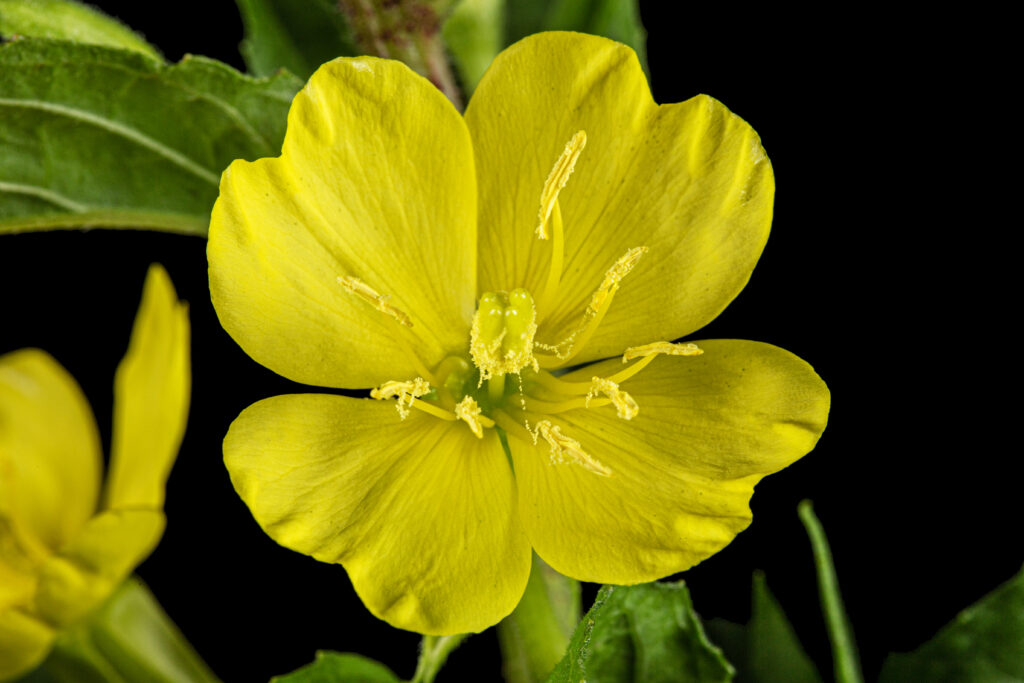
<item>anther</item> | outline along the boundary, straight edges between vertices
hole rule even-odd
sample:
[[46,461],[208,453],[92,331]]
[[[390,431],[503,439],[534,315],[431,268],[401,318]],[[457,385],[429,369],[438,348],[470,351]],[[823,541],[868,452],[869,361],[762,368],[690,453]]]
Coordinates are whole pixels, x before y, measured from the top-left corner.
[[477,403],[471,396],[467,395],[455,406],[454,412],[457,418],[466,422],[472,432],[479,438],[483,439],[483,426],[481,422],[481,409]]
[[411,381],[389,381],[384,383],[379,387],[371,390],[370,396],[377,400],[383,400],[391,398],[397,398],[396,407],[403,421],[409,414],[409,408],[414,404],[415,400],[431,391],[429,382],[420,376]]
[[[551,345],[538,343],[538,347],[555,354],[559,362],[564,362],[580,351],[593,334],[607,310],[622,281],[631,271],[643,255],[649,251],[649,247],[641,246],[630,249],[608,269],[600,285],[593,295],[585,310],[581,321],[568,336],[556,344]],[[550,367],[556,364],[549,361],[541,366]]]
[[569,461],[574,462],[590,472],[607,477],[612,476],[612,471],[583,450],[579,442],[563,434],[558,426],[553,426],[548,420],[542,420],[536,424],[536,429],[533,434],[535,444],[539,435],[549,444],[552,463],[559,464]]
[[616,407],[618,417],[629,421],[639,413],[639,407],[635,400],[626,392],[621,390],[616,382],[606,378],[593,377],[590,391],[586,396],[586,406],[588,407],[591,399],[602,393],[608,397]]
[[392,295],[381,294],[359,279],[352,276],[338,276],[336,281],[348,290],[366,301],[379,311],[391,316],[406,327],[412,327],[413,323],[407,314],[389,303]]
[[586,144],[587,137],[585,131],[579,130],[566,145],[562,153],[547,177],[542,190],[539,214],[539,223],[536,231],[538,238],[546,240],[549,236],[547,229],[547,224],[558,198],[559,193],[563,189],[574,169],[576,163]]
[[630,347],[626,349],[623,355],[623,363],[639,357],[643,357],[661,354],[677,356],[698,356],[704,353],[695,343],[673,343],[661,341],[635,347]]

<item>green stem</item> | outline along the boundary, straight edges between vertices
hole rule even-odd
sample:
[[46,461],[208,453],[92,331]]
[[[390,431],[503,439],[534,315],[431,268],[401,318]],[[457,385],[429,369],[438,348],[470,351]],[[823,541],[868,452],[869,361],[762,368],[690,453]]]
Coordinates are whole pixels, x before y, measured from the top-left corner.
[[810,538],[816,567],[820,597],[833,652],[835,680],[839,683],[862,683],[863,679],[852,630],[847,617],[840,594],[831,551],[822,526],[814,513],[811,501],[803,499],[798,506],[798,514]]
[[410,683],[432,683],[438,672],[444,664],[450,654],[469,634],[458,634],[447,636],[424,636],[421,643],[421,649],[416,671]]
[[442,17],[449,11],[451,2],[447,0],[338,0],[338,4],[352,28],[358,47],[366,54],[400,60],[421,75],[426,77],[448,97],[460,112],[464,109],[463,99],[450,65],[441,34]]
[[564,655],[573,631],[580,617],[580,587],[578,582],[559,574],[545,564],[538,556],[534,555],[531,573],[524,595],[513,613],[498,625],[498,635],[503,655],[505,677],[508,683],[537,683],[544,681]]
[[116,683],[217,683],[217,679],[166,614],[143,582],[133,577],[124,582],[110,599],[83,621],[61,631],[49,656],[26,680],[37,681],[78,683],[100,681]]

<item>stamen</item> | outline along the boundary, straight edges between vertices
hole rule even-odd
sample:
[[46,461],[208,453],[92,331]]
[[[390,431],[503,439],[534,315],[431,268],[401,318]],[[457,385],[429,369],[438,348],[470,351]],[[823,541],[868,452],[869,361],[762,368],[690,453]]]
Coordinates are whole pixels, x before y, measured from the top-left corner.
[[420,399],[412,400],[411,407],[431,415],[447,421],[455,421],[458,419],[453,412],[444,409],[427,401]]
[[430,392],[431,388],[429,382],[420,376],[411,381],[389,381],[384,383],[379,387],[371,390],[371,397],[378,400],[383,400],[391,398],[397,398],[396,407],[403,421],[409,414],[409,409],[414,403],[416,399]]
[[541,196],[539,215],[539,224],[536,230],[538,238],[545,240],[549,237],[546,226],[560,192],[564,187],[573,171],[577,160],[586,145],[586,132],[580,129],[566,145],[562,153],[549,174],[544,184]]
[[610,379],[619,383],[623,382],[637,374],[653,361],[660,354],[682,356],[698,356],[703,354],[703,350],[698,348],[696,344],[690,343],[675,344],[662,341],[636,347],[627,348],[623,356],[624,363],[633,358],[644,356],[641,360],[628,368],[613,375]]
[[604,393],[616,407],[619,419],[630,420],[639,413],[639,407],[635,400],[626,392],[622,391],[617,383],[612,380],[594,376],[592,380],[591,390],[587,393],[586,404],[588,408],[591,400],[600,393]]
[[568,336],[557,344],[551,345],[536,343],[539,348],[552,352],[557,358],[543,357],[539,359],[540,366],[546,368],[564,364],[583,349],[596,330],[610,306],[611,302],[623,279],[635,266],[641,257],[648,251],[648,247],[643,246],[631,248],[608,269],[601,284],[592,296],[581,321]]
[[553,235],[552,246],[548,275],[540,297],[537,301],[538,309],[546,314],[555,298],[559,284],[564,258],[564,227],[559,203],[555,201],[550,220]]
[[[465,421],[473,433],[479,438],[483,439],[483,426],[492,426],[494,423],[486,417],[481,415],[481,409],[477,403],[471,396],[467,395],[455,406],[455,416],[459,419]],[[490,423],[489,425],[485,424],[485,421]]]
[[696,356],[701,355],[705,352],[693,343],[673,343],[661,341],[635,347],[630,347],[626,349],[623,355],[623,363],[638,357],[643,357],[661,354],[680,356]]
[[562,401],[555,402],[543,401],[530,396],[528,402],[524,396],[520,406],[524,411],[528,409],[530,412],[550,415],[564,412],[576,409],[592,407],[602,407],[606,405],[610,405],[612,401],[606,398],[595,398],[585,397],[569,399]]
[[551,447],[551,459],[553,463],[560,464],[569,461],[575,462],[585,469],[598,475],[608,477],[612,475],[612,471],[583,450],[579,442],[563,434],[558,426],[553,426],[548,420],[541,420],[537,425],[534,434],[534,444],[540,435]]
[[396,319],[399,323],[407,327],[412,327],[413,323],[407,314],[389,303],[392,295],[381,294],[359,279],[352,276],[337,276],[337,282],[350,291],[366,301],[379,311],[389,315]]

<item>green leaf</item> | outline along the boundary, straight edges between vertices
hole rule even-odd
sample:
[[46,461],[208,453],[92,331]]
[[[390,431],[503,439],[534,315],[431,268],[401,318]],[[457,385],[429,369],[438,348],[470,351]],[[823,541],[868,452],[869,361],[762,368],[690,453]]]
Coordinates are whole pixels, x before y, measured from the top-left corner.
[[205,236],[223,169],[235,158],[252,159],[279,154],[290,101],[302,83],[287,73],[264,81],[250,78],[215,60],[190,56],[171,66],[134,52],[60,41],[25,39],[0,46],[0,233],[92,226],[150,228]]
[[582,680],[592,683],[666,683],[678,681],[731,681],[734,671],[719,650],[707,640],[698,616],[694,613],[688,591],[683,582],[673,583],[653,583],[627,587],[603,586],[592,608],[584,617],[573,636],[566,655],[549,677],[548,683],[577,683]]
[[505,8],[503,0],[461,0],[456,6],[443,25],[442,35],[451,53],[460,78],[463,91],[467,97],[471,94],[494,58],[503,49],[503,24]]
[[158,59],[162,59],[160,53],[140,36],[118,21],[91,7],[69,0],[0,0],[0,36],[8,40],[16,36],[59,39],[137,51]]
[[895,683],[901,681],[956,681],[960,683],[989,683],[995,681],[1024,681],[1024,569],[1014,577],[962,612],[933,638],[915,651],[890,655],[884,662],[879,681],[883,683]]
[[250,72],[257,76],[269,76],[284,68],[306,81],[321,64],[340,56],[349,56],[358,54],[347,24],[336,3],[329,0],[236,0],[243,20],[246,35],[241,46],[241,51]]
[[755,572],[752,591],[752,616],[747,631],[747,644],[748,648],[747,671],[743,672],[742,680],[760,683],[820,683],[821,679],[815,667],[804,651],[793,629],[781,607],[768,588],[763,572]]
[[83,621],[61,631],[52,651],[39,667],[22,679],[22,683],[102,683],[109,681],[160,683],[187,681],[194,683],[214,683],[218,680],[196,653],[141,580],[133,577],[123,583],[110,599]]
[[815,515],[811,501],[803,500],[798,505],[798,514],[805,528],[810,540],[815,563],[819,589],[819,595],[832,649],[835,680],[839,683],[860,683],[863,679],[852,629],[847,618],[840,593],[831,551],[822,525]]
[[510,44],[532,33],[551,30],[577,31],[607,37],[630,46],[635,50],[646,73],[646,33],[641,22],[637,0],[525,0],[508,0],[508,15],[506,25],[506,44]]
[[820,683],[821,679],[814,665],[807,656],[779,604],[768,588],[762,572],[755,572],[753,579],[751,619],[745,626],[719,619],[710,620],[705,626],[714,642],[720,646],[729,660],[737,669],[736,683]]
[[270,683],[399,683],[399,678],[384,665],[376,661],[357,654],[325,651],[318,651],[314,662],[288,674],[273,677]]

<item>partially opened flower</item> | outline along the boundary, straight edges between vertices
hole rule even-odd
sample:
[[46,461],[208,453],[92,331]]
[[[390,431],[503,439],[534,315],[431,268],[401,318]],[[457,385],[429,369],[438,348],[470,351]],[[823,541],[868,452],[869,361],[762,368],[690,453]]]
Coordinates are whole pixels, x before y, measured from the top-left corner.
[[166,525],[163,510],[165,484],[183,435],[189,403],[189,328],[186,305],[178,302],[172,284],[161,266],[150,267],[127,353],[116,371],[114,413],[109,473],[101,489],[103,461],[97,428],[88,403],[72,377],[51,356],[37,349],[25,349],[0,356],[0,681],[30,670],[45,657],[62,628],[73,625],[101,604],[156,547]]
[[485,74],[463,119],[433,86],[396,61],[342,58],[322,66],[292,104],[282,156],[250,163],[238,160],[225,172],[211,224],[208,249],[212,299],[224,327],[251,357],[294,381],[330,387],[372,389],[373,400],[318,394],[277,396],[248,407],[231,426],[223,447],[232,482],[262,528],[282,545],[344,567],[371,612],[399,627],[431,634],[480,631],[511,612],[525,589],[533,549],[556,570],[576,579],[621,584],[644,582],[684,570],[719,550],[750,522],[749,500],[756,482],[810,451],[824,427],[829,403],[827,388],[807,364],[777,347],[740,340],[670,343],[712,320],[745,285],[768,236],[774,187],[771,166],[752,128],[705,95],[679,104],[656,106],[634,53],[622,44],[582,34],[550,33],[531,36],[504,51]]

